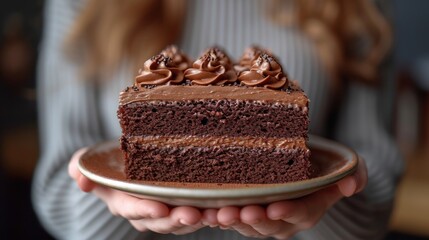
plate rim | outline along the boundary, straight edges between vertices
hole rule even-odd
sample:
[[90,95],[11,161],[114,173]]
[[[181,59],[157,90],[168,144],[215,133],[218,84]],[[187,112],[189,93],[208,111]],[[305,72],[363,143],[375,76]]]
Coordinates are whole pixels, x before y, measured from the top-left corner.
[[242,198],[253,198],[267,196],[268,193],[270,196],[281,195],[287,193],[299,192],[309,189],[319,189],[330,185],[338,181],[356,170],[358,162],[358,155],[353,149],[341,143],[318,136],[309,134],[309,138],[308,145],[317,145],[324,149],[337,152],[342,156],[349,156],[350,158],[344,166],[335,171],[325,175],[300,181],[276,184],[270,184],[252,187],[234,188],[221,189],[217,188],[194,188],[161,186],[143,183],[127,182],[99,175],[87,169],[82,162],[84,157],[92,151],[103,145],[111,144],[113,146],[118,146],[118,141],[107,141],[96,144],[88,148],[81,156],[78,162],[78,168],[82,174],[91,180],[99,184],[129,193],[157,197],[168,197],[194,199],[211,199],[216,200]]

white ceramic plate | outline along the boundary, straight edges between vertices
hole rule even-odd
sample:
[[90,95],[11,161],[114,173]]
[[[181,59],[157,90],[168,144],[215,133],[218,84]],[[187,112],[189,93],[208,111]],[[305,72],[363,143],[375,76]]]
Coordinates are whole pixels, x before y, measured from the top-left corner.
[[82,173],[96,183],[122,191],[137,197],[156,200],[175,206],[183,205],[207,208],[216,208],[231,205],[239,206],[251,204],[265,204],[277,201],[302,197],[332,184],[355,171],[358,161],[356,153],[351,149],[341,144],[323,138],[310,135],[308,145],[311,151],[311,158],[312,164],[315,169],[315,175],[308,180],[279,184],[235,184],[189,183],[156,182],[130,181],[125,178],[122,152],[119,149],[118,141],[101,143],[91,147],[84,153],[79,161],[79,168]]

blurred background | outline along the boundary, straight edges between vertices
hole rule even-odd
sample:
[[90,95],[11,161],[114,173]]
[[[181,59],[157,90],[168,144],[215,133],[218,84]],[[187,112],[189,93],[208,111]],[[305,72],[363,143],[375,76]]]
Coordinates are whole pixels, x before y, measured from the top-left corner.
[[[37,103],[35,78],[39,43],[43,29],[43,11],[44,1],[40,0],[6,1],[0,10],[0,206],[0,238],[5,239],[52,239],[40,225],[31,206],[30,193],[32,174],[38,158],[39,152],[37,124]],[[403,239],[417,240],[429,239],[429,45],[428,16],[429,0],[394,0],[389,3],[389,9],[384,9],[394,27],[395,35],[395,42],[391,57],[394,70],[389,82],[384,83],[388,92],[394,96],[396,100],[391,107],[393,111],[391,130],[406,159],[407,169],[397,193],[397,199],[391,222],[391,231],[386,240]]]

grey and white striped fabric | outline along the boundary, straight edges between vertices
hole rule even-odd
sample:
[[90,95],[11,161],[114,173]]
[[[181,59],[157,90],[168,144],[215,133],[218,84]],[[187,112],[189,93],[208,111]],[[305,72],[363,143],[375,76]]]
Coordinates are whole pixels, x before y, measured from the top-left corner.
[[[102,87],[79,79],[79,66],[65,57],[62,52],[63,39],[84,2],[72,0],[51,0],[46,2],[45,19],[45,28],[38,69],[38,90],[42,152],[33,183],[33,200],[36,211],[42,223],[51,234],[60,239],[248,239],[232,231],[206,228],[185,236],[163,235],[152,233],[138,233],[126,220],[112,216],[105,205],[93,195],[81,192],[67,174],[67,166],[72,153],[81,147],[87,146],[103,140],[117,139],[121,133],[116,115],[119,90],[132,83],[133,73],[127,71],[126,62]],[[325,136],[331,91],[330,82],[310,40],[297,29],[277,26],[268,21],[263,1],[253,0],[201,0],[190,3],[183,36],[178,46],[195,58],[205,48],[215,44],[224,47],[233,58],[237,59],[249,44],[257,44],[269,48],[276,53],[288,74],[299,82],[310,98],[311,133]],[[330,134],[337,140],[354,148],[367,162],[369,174],[369,185],[363,193],[340,201],[331,209],[313,229],[297,234],[296,239],[380,239],[385,232],[398,179],[403,167],[399,152],[379,120],[377,91],[363,84],[351,83],[347,87],[334,132]]]

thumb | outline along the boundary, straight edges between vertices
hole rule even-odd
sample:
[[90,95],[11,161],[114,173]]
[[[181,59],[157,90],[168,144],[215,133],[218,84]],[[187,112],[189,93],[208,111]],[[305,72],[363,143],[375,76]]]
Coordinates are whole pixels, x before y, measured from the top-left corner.
[[336,183],[337,186],[339,190],[344,196],[349,197],[358,192],[362,191],[366,185],[367,183],[367,170],[366,165],[362,158],[360,156],[358,159],[358,165],[356,170],[352,175],[348,176],[341,180]]
[[76,181],[78,180],[81,175],[81,173],[78,168],[78,162],[82,155],[86,152],[87,148],[81,148],[74,153],[71,158],[68,167],[68,172],[70,176],[71,177]]
[[356,191],[357,189],[357,184],[354,176],[348,176],[336,183],[337,186],[342,195],[348,197],[352,196]]
[[95,183],[94,183],[89,179],[82,174],[78,168],[78,162],[82,155],[86,152],[87,148],[81,148],[73,154],[68,166],[68,172],[71,177],[76,181],[80,189],[85,192],[88,192],[92,191],[95,186]]

